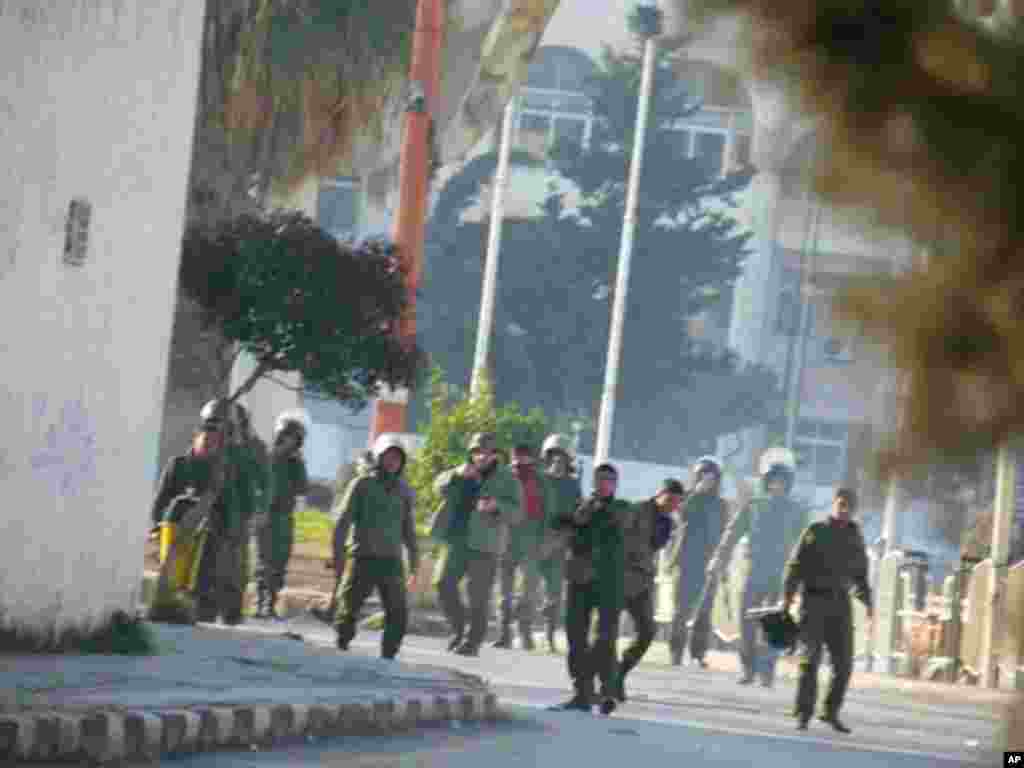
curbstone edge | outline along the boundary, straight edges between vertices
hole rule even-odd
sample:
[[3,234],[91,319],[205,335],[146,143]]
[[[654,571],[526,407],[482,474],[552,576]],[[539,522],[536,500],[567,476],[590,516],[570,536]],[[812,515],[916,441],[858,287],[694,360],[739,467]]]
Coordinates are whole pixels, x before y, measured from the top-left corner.
[[153,712],[138,711],[79,714],[58,711],[0,716],[0,760],[39,761],[83,756],[98,764],[122,760],[158,761],[164,756],[229,747],[244,749],[254,745],[269,746],[305,738],[385,733],[446,724],[452,721],[494,721],[498,714],[497,696],[491,691],[427,695],[416,694],[356,702],[235,706],[208,706]]
[[125,715],[124,724],[126,747],[126,756],[131,759],[152,760],[158,759],[161,753],[163,726],[161,718],[156,715],[145,712],[130,712]]
[[83,717],[80,730],[82,749],[86,756],[95,762],[104,763],[123,758],[125,754],[125,738],[124,717],[106,711]]

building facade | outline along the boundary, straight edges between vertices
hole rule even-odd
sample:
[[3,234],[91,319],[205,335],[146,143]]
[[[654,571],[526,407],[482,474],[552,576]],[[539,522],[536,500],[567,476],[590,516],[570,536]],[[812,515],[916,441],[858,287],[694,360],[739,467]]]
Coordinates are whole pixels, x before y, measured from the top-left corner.
[[0,462],[6,510],[0,546],[0,613],[4,626],[37,635],[97,625],[117,610],[132,611],[138,592],[158,441],[196,101],[204,3],[182,0],[143,3],[106,0],[83,3],[40,3],[35,0],[14,0],[0,4],[0,65],[6,81],[0,97],[0,151],[4,193],[0,198],[0,226],[7,235],[0,257],[0,314],[4,319],[4,383],[0,414],[4,426]]

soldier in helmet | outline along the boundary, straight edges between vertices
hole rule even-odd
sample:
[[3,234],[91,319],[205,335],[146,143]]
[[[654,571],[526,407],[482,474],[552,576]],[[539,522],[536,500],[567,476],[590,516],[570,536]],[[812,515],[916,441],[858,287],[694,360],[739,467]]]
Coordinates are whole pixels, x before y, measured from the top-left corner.
[[184,509],[185,505],[171,504],[174,500],[187,496],[194,498],[206,496],[212,499],[205,531],[205,537],[191,590],[195,599],[196,620],[206,622],[214,622],[219,614],[226,624],[239,624],[242,619],[242,550],[245,524],[238,470],[229,445],[232,437],[231,410],[227,399],[217,399],[208,402],[200,412],[201,426],[188,453],[171,459],[162,475],[152,509],[153,523],[162,523],[162,549],[169,548],[177,535],[177,527],[181,520],[174,517],[175,511]]
[[[523,513],[522,520],[509,528],[509,539],[507,549],[500,566],[501,610],[501,635],[494,647],[512,648],[512,621],[517,618],[521,647],[526,650],[534,650],[533,627],[540,588],[538,561],[541,546],[547,535],[547,510],[552,504],[551,488],[536,466],[533,448],[522,443],[514,448],[511,467],[520,485]],[[515,603],[515,580],[517,572],[522,574],[522,593]]]
[[279,593],[283,588],[294,539],[294,511],[297,498],[307,493],[308,475],[302,451],[307,432],[306,420],[301,412],[285,412],[280,415],[275,424],[271,454],[271,494],[267,518],[263,520],[258,532],[258,562],[256,571],[258,604],[258,615],[264,618],[276,618],[276,605]]
[[[704,591],[704,580],[707,564],[719,542],[728,516],[727,505],[721,496],[722,464],[716,457],[704,456],[697,461],[693,469],[694,487],[683,506],[681,517],[681,530],[672,564],[677,569],[676,608],[670,640],[671,664],[679,666],[689,639],[690,658],[702,668],[706,667],[704,657],[709,645],[710,627],[710,605],[713,600],[713,591]],[[702,608],[701,615],[694,617],[698,607]],[[692,629],[687,625],[695,618]]]
[[743,505],[729,523],[720,543],[707,567],[708,579],[715,579],[727,563],[737,541],[744,536],[748,536],[750,568],[743,589],[740,610],[741,641],[739,651],[742,673],[739,683],[748,686],[759,674],[764,687],[772,686],[778,653],[769,650],[758,655],[756,621],[746,618],[749,610],[767,605],[776,605],[781,595],[781,570],[805,526],[806,511],[789,496],[793,486],[795,463],[790,454],[778,454],[777,461],[767,454],[768,463],[762,465],[762,495]]
[[544,585],[545,597],[543,612],[546,622],[546,636],[549,649],[552,653],[557,652],[555,636],[562,610],[562,603],[567,539],[553,528],[557,518],[571,514],[582,501],[581,479],[575,474],[570,438],[561,434],[551,434],[545,439],[542,448],[547,501],[545,507],[546,524],[539,552],[538,569]]
[[[517,524],[522,516],[519,484],[508,468],[498,464],[496,436],[490,433],[474,435],[469,444],[469,462],[438,475],[434,488],[443,501],[431,523],[431,536],[446,544],[445,558],[437,585],[440,601],[453,633],[449,649],[464,656],[477,656],[486,635],[490,605],[499,559],[506,551],[509,525]],[[463,579],[468,579],[470,626],[467,636],[465,609],[459,591]]]
[[[340,650],[347,650],[356,633],[356,628],[363,605],[373,591],[378,590],[385,614],[385,625],[381,643],[381,656],[391,660],[397,655],[407,628],[408,609],[406,588],[415,589],[418,566],[418,549],[413,508],[399,481],[408,459],[398,435],[382,433],[373,444],[374,468],[353,477],[336,507],[337,521],[333,535],[338,573],[343,573],[346,555],[349,551],[353,558],[352,568],[342,588],[335,623],[337,645]],[[403,543],[409,559],[409,574],[407,583],[402,555]],[[353,544],[345,551],[350,531]]]
[[[233,405],[235,433],[233,443],[233,449],[237,456],[243,490],[244,517],[248,522],[248,530],[244,533],[245,541],[242,550],[242,572],[243,586],[248,583],[251,570],[250,559],[250,547],[251,535],[267,523],[271,492],[271,466],[269,452],[265,443],[252,429],[250,416],[246,407],[236,401]],[[265,615],[265,599],[258,599],[257,616]]]

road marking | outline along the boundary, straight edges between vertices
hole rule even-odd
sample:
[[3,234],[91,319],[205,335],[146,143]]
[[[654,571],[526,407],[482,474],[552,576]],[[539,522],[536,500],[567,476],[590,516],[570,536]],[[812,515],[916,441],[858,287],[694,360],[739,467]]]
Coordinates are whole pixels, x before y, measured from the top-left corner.
[[[794,735],[758,729],[723,725],[715,723],[669,718],[653,715],[631,714],[620,709],[615,712],[614,719],[626,719],[675,726],[685,726],[693,729],[739,736],[750,736],[766,738],[795,743],[808,743],[835,748],[865,752],[903,755],[957,763],[961,765],[989,766],[989,762],[975,758],[903,748],[872,745],[849,741],[817,737],[809,735]],[[521,707],[533,710],[546,711],[546,707],[529,700],[510,698],[502,695],[501,704]]]

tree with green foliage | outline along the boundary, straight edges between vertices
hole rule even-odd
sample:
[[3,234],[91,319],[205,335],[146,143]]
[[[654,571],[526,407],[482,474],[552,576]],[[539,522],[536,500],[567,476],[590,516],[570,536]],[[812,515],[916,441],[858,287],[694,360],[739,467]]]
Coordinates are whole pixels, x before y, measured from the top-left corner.
[[251,374],[229,397],[234,400],[251,390],[259,380],[290,372],[301,372],[305,392],[311,389],[356,409],[364,406],[382,384],[407,387],[414,379],[423,357],[417,348],[408,349],[393,332],[408,300],[393,249],[385,244],[368,243],[359,248],[338,241],[300,213],[277,213],[263,217],[244,215],[212,231],[193,225],[185,233],[179,276],[179,288],[203,309],[204,321],[234,345],[235,356],[244,351],[257,362]]
[[[753,175],[749,167],[723,175],[703,157],[688,158],[682,134],[671,126],[676,120],[693,115],[700,107],[689,103],[669,54],[661,53],[657,60],[650,125],[641,180],[613,451],[618,456],[669,463],[708,450],[717,436],[772,419],[780,403],[775,376],[767,369],[743,367],[730,352],[713,350],[689,336],[688,320],[705,311],[726,313],[731,286],[739,276],[751,234],[742,231],[730,212]],[[538,404],[556,419],[596,416],[602,385],[642,61],[638,52],[607,52],[591,87],[595,123],[589,146],[564,138],[551,147],[549,165],[578,192],[574,206],[565,192],[551,192],[533,217],[504,220],[492,366],[497,400],[516,399]],[[430,314],[424,337],[426,346],[457,381],[467,380],[472,366],[483,263],[490,221],[463,220],[497,163],[493,154],[475,159],[450,180],[439,197],[430,226],[432,260],[424,293]]]
[[499,448],[509,452],[518,444],[527,444],[539,451],[542,441],[549,432],[549,425],[543,411],[535,407],[524,414],[516,403],[509,402],[496,407],[490,380],[485,376],[477,396],[464,397],[446,383],[442,370],[435,366],[431,372],[429,387],[430,400],[428,420],[421,424],[418,430],[425,442],[415,453],[406,471],[408,481],[416,492],[418,523],[424,524],[441,501],[433,489],[433,483],[438,474],[467,460],[467,445],[474,432],[492,432],[496,434]]

